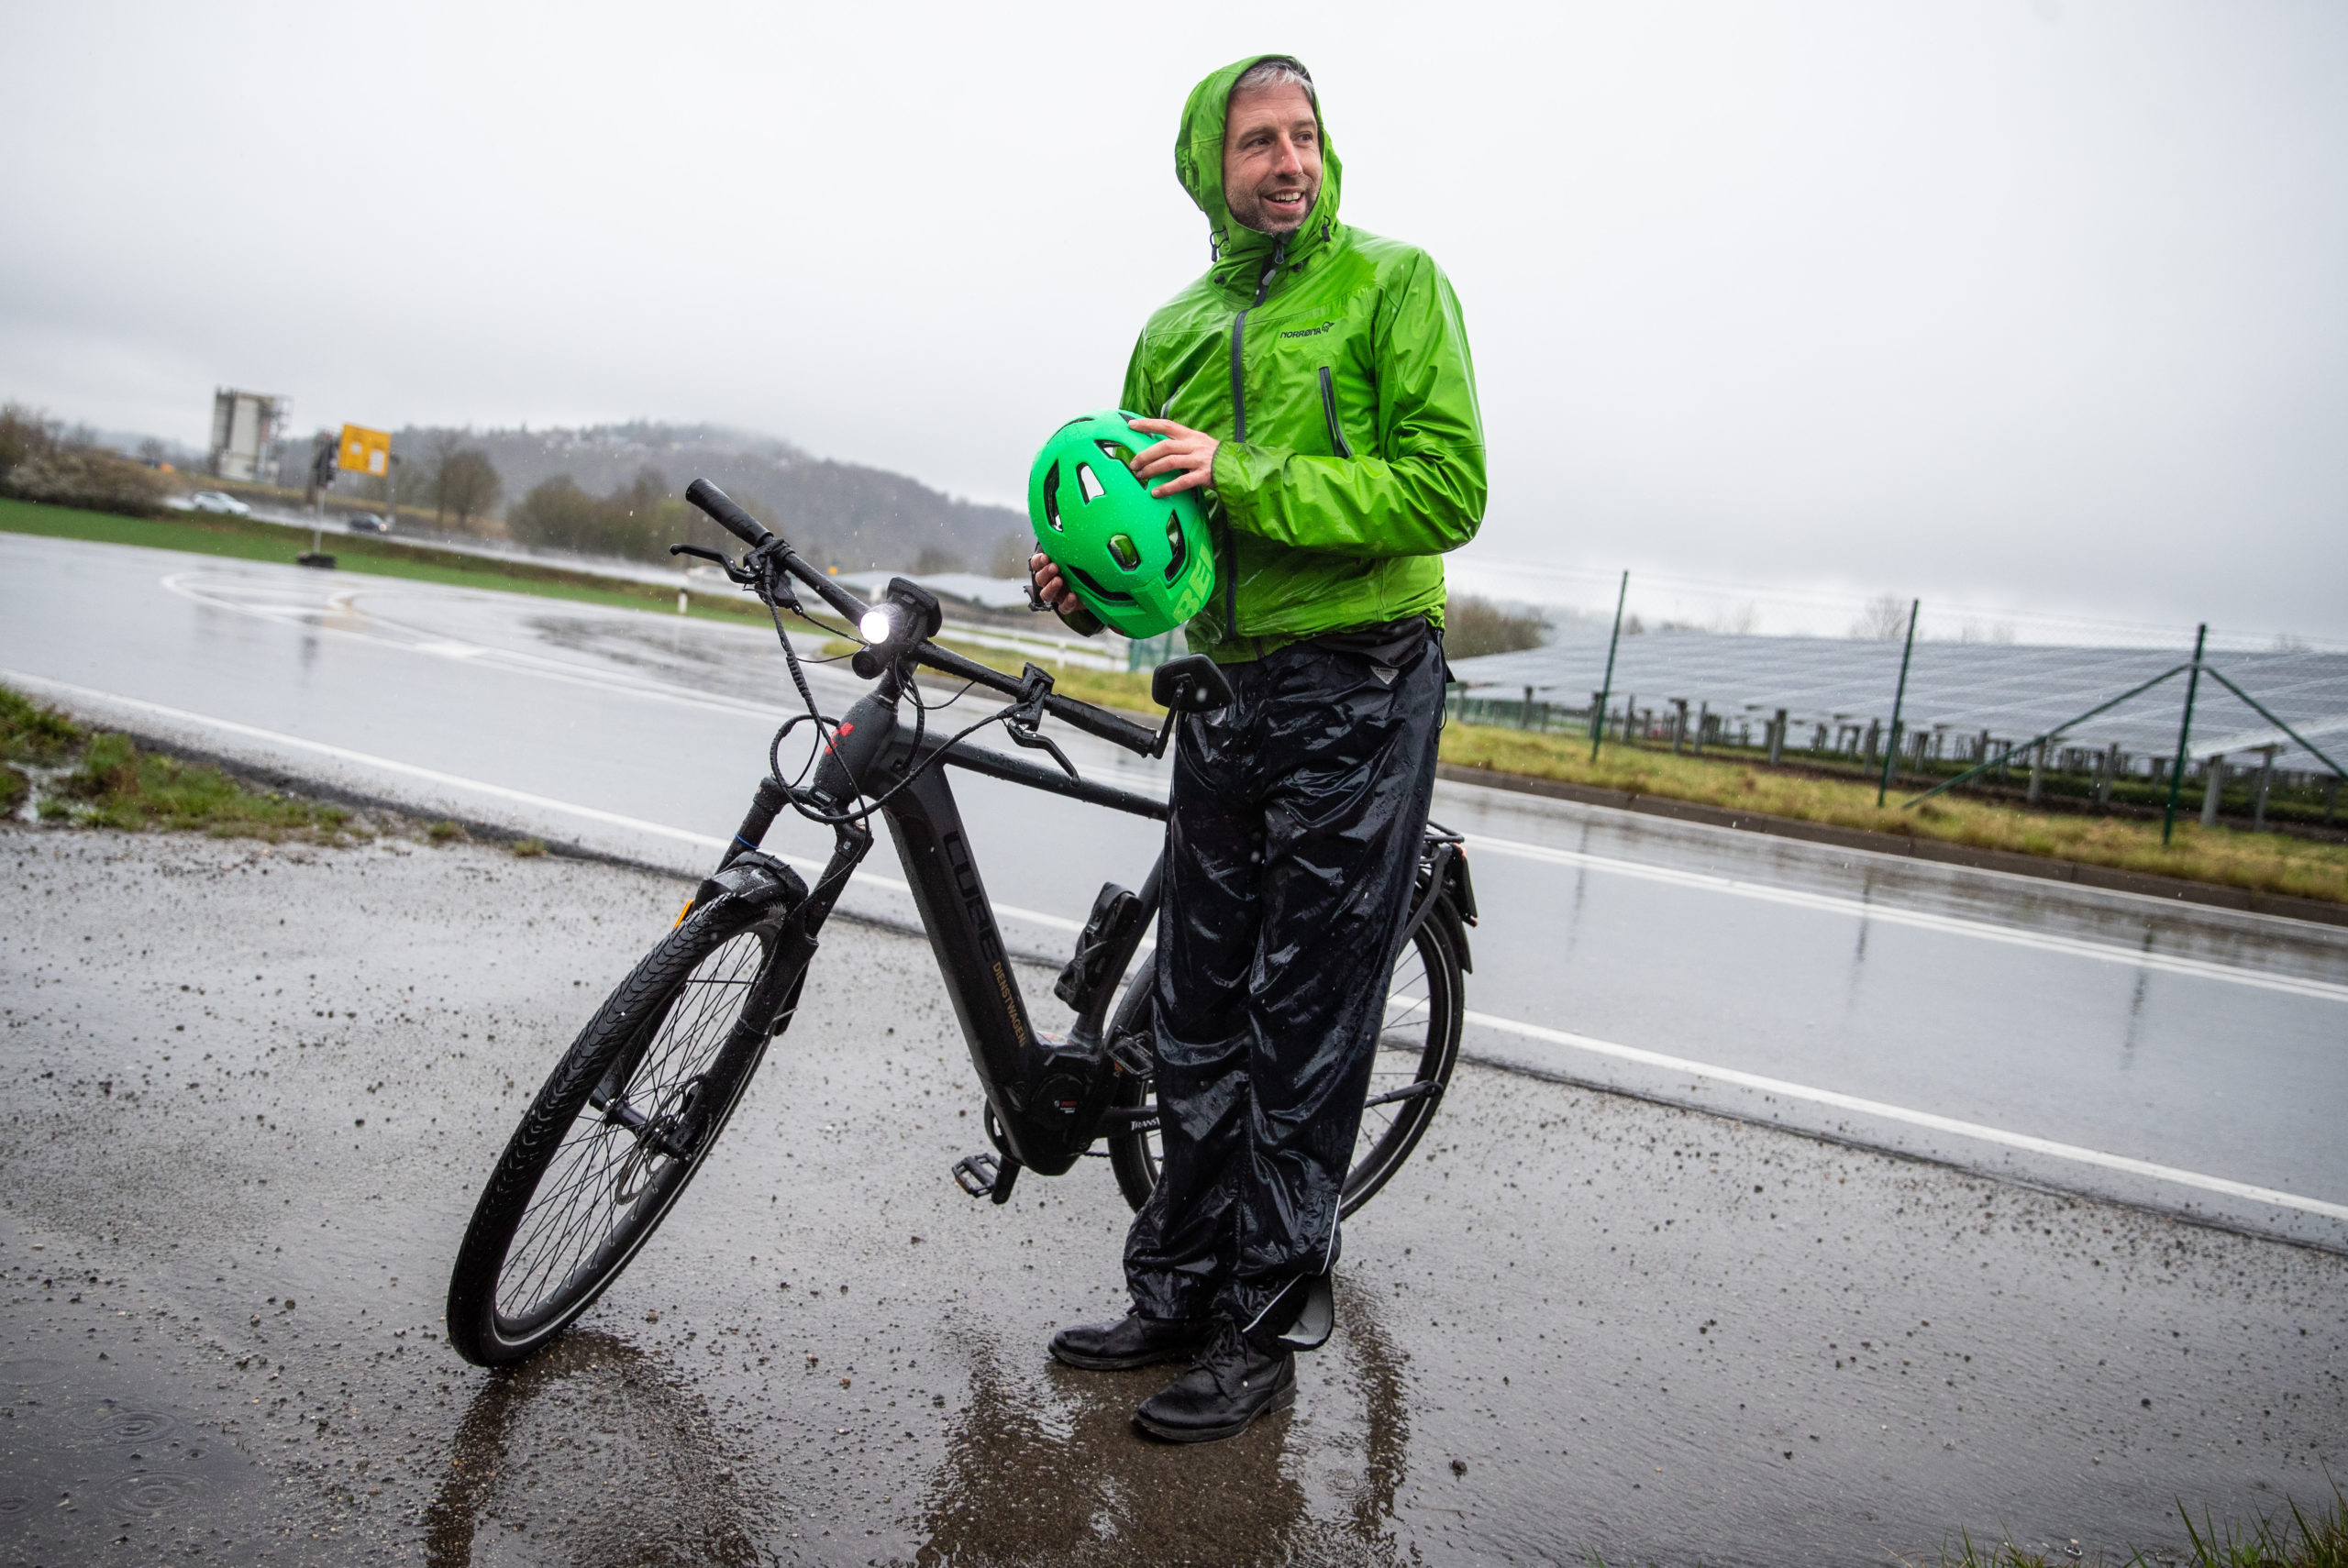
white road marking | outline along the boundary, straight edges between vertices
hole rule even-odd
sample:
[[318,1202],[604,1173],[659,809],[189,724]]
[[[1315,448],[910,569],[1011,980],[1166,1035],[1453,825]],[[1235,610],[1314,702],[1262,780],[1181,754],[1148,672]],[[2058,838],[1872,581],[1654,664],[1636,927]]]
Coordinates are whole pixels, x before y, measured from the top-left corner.
[[[164,590],[195,603],[282,625],[302,624],[310,631],[338,638],[437,658],[482,659],[504,673],[527,676],[615,695],[654,700],[689,708],[774,721],[775,706],[619,675],[526,651],[490,647],[441,637],[355,606],[358,595],[373,590],[351,590],[334,595],[330,603],[338,613],[366,615],[371,622],[404,635],[318,622],[319,605],[314,601],[267,607],[207,590],[205,571],[170,575],[159,580]],[[486,594],[489,590],[449,590],[457,594]],[[590,612],[603,607],[589,605],[571,607]]]
[[2034,1154],[2346,1220],[2348,1206],[1906,1108],[1734,1069],[1701,1063],[1469,1010],[1463,1016],[1470,1024],[1589,1053],[1711,1079],[1786,1098],[1877,1117]]
[[[1470,1010],[1464,1017],[1471,1024],[1556,1044],[2074,1162],[2347,1220],[2348,1206],[2049,1140],[1622,1044]],[[59,695],[77,697],[508,801],[714,850],[725,847],[724,839],[222,719],[17,671],[0,670],[0,678]],[[998,902],[996,915],[1071,932],[1081,931],[1079,922]],[[859,871],[854,880],[901,894],[911,890],[902,879]],[[803,856],[778,856],[794,866],[816,872],[822,864]]]
[[[198,570],[161,578],[162,588],[193,602],[279,624],[303,624],[311,632],[404,652],[441,658],[481,659],[502,674],[532,677],[611,694],[754,719],[771,725],[797,699],[787,691],[774,701],[754,701],[647,679],[618,675],[526,650],[488,646],[443,638],[355,603],[360,593],[393,592],[391,589],[348,590],[331,597],[338,612],[365,616],[377,626],[404,636],[352,626],[324,624],[316,619],[319,608],[314,600],[269,609],[206,588],[207,573]],[[816,688],[860,686],[802,651],[803,670]],[[1121,787],[1165,800],[1163,778],[1121,779]],[[570,609],[634,616],[647,613],[591,605],[570,605]],[[486,597],[499,591],[447,589],[449,594]]]
[[[713,850],[725,850],[729,840],[284,734],[21,672],[0,669],[0,679],[51,693],[112,704],[129,711],[263,742],[538,810],[551,812]],[[1040,911],[994,903],[996,915],[1077,933],[1082,930],[1081,922]],[[859,870],[851,880],[901,894],[911,894],[904,880]],[[821,872],[824,862],[795,855],[777,854],[775,857],[810,872]]]
[[1895,907],[1846,897],[1805,891],[1714,874],[1651,865],[1517,841],[1471,834],[1466,837],[1470,849],[1776,904],[2177,975],[2219,981],[2332,1001],[2348,1001],[2348,985],[2118,946],[2081,939]]

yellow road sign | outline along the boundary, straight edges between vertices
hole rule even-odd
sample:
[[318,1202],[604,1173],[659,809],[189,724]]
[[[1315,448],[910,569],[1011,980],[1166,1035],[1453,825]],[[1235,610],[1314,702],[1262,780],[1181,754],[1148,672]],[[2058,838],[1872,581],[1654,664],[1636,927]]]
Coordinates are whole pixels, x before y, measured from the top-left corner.
[[389,433],[346,424],[341,429],[338,464],[341,469],[382,477],[388,470],[391,438]]

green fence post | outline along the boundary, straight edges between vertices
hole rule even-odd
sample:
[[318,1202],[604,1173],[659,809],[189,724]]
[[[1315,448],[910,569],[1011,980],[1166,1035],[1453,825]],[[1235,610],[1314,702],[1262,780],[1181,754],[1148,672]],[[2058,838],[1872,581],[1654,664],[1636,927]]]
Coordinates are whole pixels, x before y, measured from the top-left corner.
[[1911,601],[1911,611],[1895,698],[1895,704],[1888,734],[1883,767],[1879,782],[1877,804],[1879,808],[1883,805],[1892,776],[1898,751],[1905,684],[1908,677],[1921,600]]
[[1594,763],[1598,757],[1605,726],[1605,705],[1611,694],[1611,682],[1615,662],[1624,603],[1626,599],[1628,571],[1623,570],[1618,591],[1618,600],[1605,674],[1590,723],[1591,747],[1590,759]]
[[2180,726],[2179,738],[2164,818],[2163,843],[2165,848],[2170,843],[2184,773],[2188,761],[2189,732],[2206,638],[2206,623],[2198,626]]

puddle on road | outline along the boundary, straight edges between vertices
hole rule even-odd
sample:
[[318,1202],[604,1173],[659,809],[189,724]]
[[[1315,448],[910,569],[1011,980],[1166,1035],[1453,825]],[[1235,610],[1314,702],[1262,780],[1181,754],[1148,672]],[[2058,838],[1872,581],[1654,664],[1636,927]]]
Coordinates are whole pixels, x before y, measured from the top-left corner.
[[253,1463],[230,1439],[134,1388],[136,1375],[114,1361],[84,1366],[58,1358],[27,1357],[0,1363],[0,1395],[8,1401],[8,1419],[0,1424],[0,1553],[8,1561],[69,1568],[72,1564],[162,1560],[166,1555],[227,1563],[257,1562],[265,1551],[255,1496],[261,1490]]
[[1334,1384],[1300,1399],[1298,1411],[1264,1419],[1237,1440],[1188,1448],[1152,1441],[1132,1429],[1132,1409],[1180,1369],[1168,1366],[1114,1375],[1080,1373],[1053,1364],[1038,1374],[1012,1370],[992,1345],[969,1344],[969,1400],[923,1503],[915,1562],[1216,1563],[1401,1562],[1409,1554],[1395,1540],[1394,1496],[1405,1478],[1409,1434],[1402,1356],[1379,1325],[1372,1302],[1363,1292],[1345,1291],[1340,1338],[1299,1369]]

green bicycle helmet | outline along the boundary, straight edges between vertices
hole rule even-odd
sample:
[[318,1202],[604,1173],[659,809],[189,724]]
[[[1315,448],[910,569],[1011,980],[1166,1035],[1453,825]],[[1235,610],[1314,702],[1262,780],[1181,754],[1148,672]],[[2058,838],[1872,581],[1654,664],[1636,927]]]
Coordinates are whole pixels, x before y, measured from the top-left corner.
[[1158,635],[1187,622],[1212,598],[1214,585],[1214,563],[1204,514],[1194,489],[1160,500],[1127,467],[1134,453],[1165,438],[1132,429],[1135,414],[1113,410],[1091,414],[1063,425],[1045,444],[1031,468],[1028,511],[1036,540],[1081,602],[1105,624],[1135,640]]

